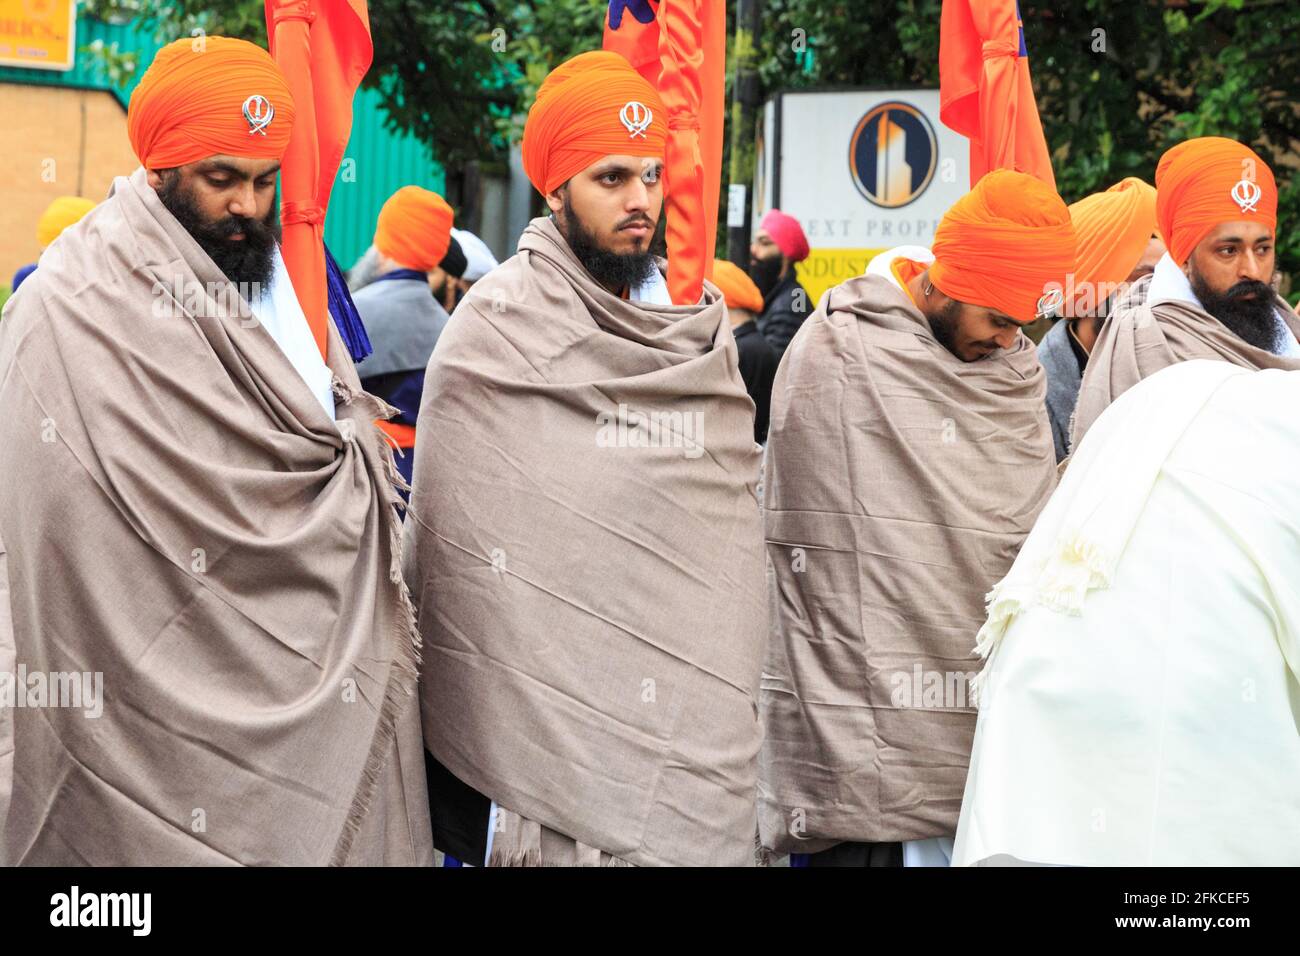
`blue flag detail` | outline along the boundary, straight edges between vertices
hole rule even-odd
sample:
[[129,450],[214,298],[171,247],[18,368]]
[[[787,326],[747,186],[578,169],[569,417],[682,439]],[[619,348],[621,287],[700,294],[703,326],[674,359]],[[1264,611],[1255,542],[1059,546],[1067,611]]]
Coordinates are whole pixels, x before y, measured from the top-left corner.
[[1026,44],[1023,24],[1017,0],[1016,5],[1016,15],[1019,34],[1019,44],[1018,57],[1027,57],[1027,48]]
[[637,21],[643,24],[649,24],[655,20],[655,12],[648,0],[609,0],[609,23],[612,30],[619,30],[624,12],[630,12]]
[[359,362],[374,351],[364,326],[350,294],[347,284],[338,265],[326,246],[325,250],[329,312],[354,362]]

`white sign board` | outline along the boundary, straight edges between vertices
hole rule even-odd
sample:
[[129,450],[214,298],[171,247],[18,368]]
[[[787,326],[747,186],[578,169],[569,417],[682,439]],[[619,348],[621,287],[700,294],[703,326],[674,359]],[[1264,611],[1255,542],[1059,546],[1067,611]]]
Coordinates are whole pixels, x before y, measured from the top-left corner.
[[969,141],[940,124],[938,90],[790,92],[781,94],[775,120],[764,150],[766,180],[776,179],[769,197],[764,197],[801,222],[813,253],[798,269],[801,281],[815,301],[825,289],[863,271],[872,255],[898,245],[929,245],[942,214],[967,191],[969,180]]
[[727,223],[727,228],[738,228],[744,226],[746,194],[746,185],[742,184],[729,184],[728,190]]

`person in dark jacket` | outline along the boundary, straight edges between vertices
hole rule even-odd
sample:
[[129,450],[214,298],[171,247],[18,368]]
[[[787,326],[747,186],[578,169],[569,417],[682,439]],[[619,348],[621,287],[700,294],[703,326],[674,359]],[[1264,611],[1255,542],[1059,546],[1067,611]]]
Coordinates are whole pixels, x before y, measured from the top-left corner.
[[779,359],[800,326],[814,308],[807,291],[799,284],[794,265],[808,257],[809,247],[804,231],[795,218],[773,208],[764,215],[750,249],[751,257],[749,273],[763,298],[763,307],[756,320],[758,330],[775,349]]
[[757,287],[746,273],[728,260],[715,260],[712,281],[723,294],[738,352],[739,369],[747,391],[755,405],[754,435],[756,443],[765,444],[767,435],[772,388],[779,361],[779,355],[759,331],[755,320],[763,305],[763,299]]

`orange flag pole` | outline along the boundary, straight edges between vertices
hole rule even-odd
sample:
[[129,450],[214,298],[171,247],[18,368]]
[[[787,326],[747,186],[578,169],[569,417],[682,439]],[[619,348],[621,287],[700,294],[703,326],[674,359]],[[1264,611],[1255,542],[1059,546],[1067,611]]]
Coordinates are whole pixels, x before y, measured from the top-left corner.
[[712,278],[718,223],[726,108],[725,93],[726,51],[726,5],[724,0],[704,0],[705,8],[703,56],[705,71],[700,126],[701,153],[704,175],[703,211],[706,218],[707,232],[704,251],[705,268],[704,278]]
[[703,99],[702,77],[703,43],[702,0],[665,0],[660,9],[660,37],[661,71],[659,92],[668,112],[668,136],[664,177],[669,292],[674,304],[694,304],[702,293],[703,265],[701,257],[708,231],[704,215],[704,173],[700,139],[699,107]]
[[266,0],[265,11],[270,51],[282,71],[294,97],[297,115],[281,172],[282,253],[291,281],[322,356],[328,360],[328,298],[323,231],[329,195],[351,131],[352,99],[371,62],[373,51],[365,0]]

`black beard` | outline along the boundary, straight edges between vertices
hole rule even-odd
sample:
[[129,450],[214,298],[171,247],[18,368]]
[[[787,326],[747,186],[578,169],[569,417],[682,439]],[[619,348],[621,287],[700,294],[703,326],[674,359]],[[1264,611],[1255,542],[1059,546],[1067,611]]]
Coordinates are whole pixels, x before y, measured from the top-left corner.
[[958,356],[955,346],[956,330],[961,306],[957,300],[949,299],[942,309],[934,317],[926,316],[933,334],[938,341],[942,345],[955,356]]
[[655,258],[649,247],[645,252],[629,253],[615,253],[601,247],[594,232],[588,229],[574,212],[567,189],[563,197],[563,219],[560,223],[560,229],[573,252],[583,266],[599,284],[611,289],[620,290],[641,284],[650,278],[657,269]]
[[[274,202],[265,219],[260,222],[250,218],[230,216],[214,222],[204,216],[191,191],[182,188],[180,175],[173,171],[165,175],[163,188],[157,193],[163,204],[186,229],[232,284],[242,289],[269,289],[274,270],[274,250],[281,237],[277,214],[278,203]],[[229,239],[236,233],[244,233],[243,241]]]
[[750,278],[752,279],[765,300],[771,291],[778,283],[783,266],[783,258],[780,254],[764,259],[751,259],[749,271]]
[[[1223,293],[1216,293],[1207,286],[1198,274],[1193,271],[1189,276],[1190,284],[1205,310],[1247,343],[1263,350],[1273,352],[1277,345],[1278,338],[1273,289],[1268,284],[1253,280],[1242,280]],[[1254,292],[1256,298],[1250,300],[1242,297]]]

